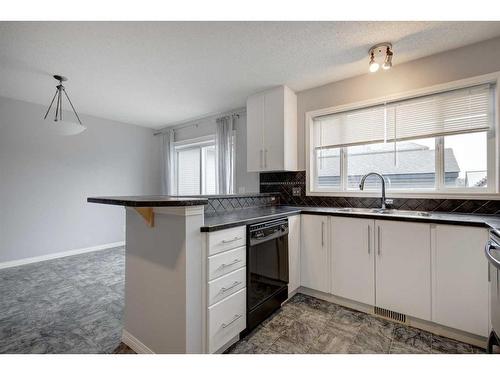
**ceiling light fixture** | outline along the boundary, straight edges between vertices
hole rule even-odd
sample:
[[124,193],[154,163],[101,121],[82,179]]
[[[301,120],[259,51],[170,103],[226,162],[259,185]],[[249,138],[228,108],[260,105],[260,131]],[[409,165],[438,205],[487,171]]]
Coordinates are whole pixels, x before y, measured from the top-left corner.
[[[62,83],[63,82],[68,80],[67,78],[61,75],[54,75],[53,78],[60,82],[56,87],[56,92],[53,97],[48,109],[43,119],[46,120],[55,101],[56,101],[54,117],[53,122],[51,119],[50,129],[57,133],[57,134],[66,136],[78,134],[86,130],[86,126],[83,125]],[[63,120],[63,93],[69,103],[74,114],[78,122]]]
[[380,63],[376,61],[383,61],[382,67],[385,71],[392,67],[392,59],[393,55],[392,48],[392,44],[387,42],[381,43],[370,48],[369,53],[370,58],[369,67],[369,71],[373,73],[379,70]]

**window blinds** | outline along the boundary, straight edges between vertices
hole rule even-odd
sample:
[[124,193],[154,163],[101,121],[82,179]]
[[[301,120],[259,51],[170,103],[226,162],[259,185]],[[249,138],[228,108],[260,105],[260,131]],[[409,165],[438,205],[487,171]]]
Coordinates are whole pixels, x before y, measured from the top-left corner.
[[405,140],[488,130],[492,126],[494,119],[494,85],[490,84],[476,86],[389,103],[381,105],[313,118],[313,139],[315,148],[327,148],[399,140]]

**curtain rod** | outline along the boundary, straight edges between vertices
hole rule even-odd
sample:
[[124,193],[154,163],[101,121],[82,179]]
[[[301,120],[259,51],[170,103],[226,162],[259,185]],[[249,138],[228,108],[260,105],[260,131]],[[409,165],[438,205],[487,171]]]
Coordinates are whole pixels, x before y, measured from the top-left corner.
[[198,127],[202,121],[211,119],[215,119],[227,116],[235,116],[239,117],[241,114],[246,113],[246,108],[242,108],[237,110],[226,112],[220,113],[215,115],[209,116],[196,120],[186,123],[163,128],[158,130],[157,132],[153,133],[154,136],[164,134],[168,130],[174,130],[174,131],[190,127]]

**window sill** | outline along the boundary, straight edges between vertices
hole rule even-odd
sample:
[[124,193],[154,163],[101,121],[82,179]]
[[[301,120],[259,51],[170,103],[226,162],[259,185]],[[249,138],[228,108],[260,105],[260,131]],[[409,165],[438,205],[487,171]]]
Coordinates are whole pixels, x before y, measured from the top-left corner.
[[[386,198],[404,198],[427,199],[453,199],[500,200],[500,193],[484,192],[477,192],[473,193],[467,192],[424,192],[420,191],[410,192],[396,192],[386,191]],[[340,197],[368,197],[381,198],[381,191],[372,191],[366,192],[358,191],[340,191],[336,192],[318,191],[307,191],[306,196]]]

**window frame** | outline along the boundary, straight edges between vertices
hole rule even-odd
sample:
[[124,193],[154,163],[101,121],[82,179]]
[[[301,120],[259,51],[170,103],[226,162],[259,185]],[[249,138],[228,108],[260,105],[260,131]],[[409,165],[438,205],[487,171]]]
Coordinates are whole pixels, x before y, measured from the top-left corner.
[[490,83],[495,84],[494,95],[494,107],[495,113],[493,127],[487,131],[487,188],[460,188],[446,187],[444,183],[444,136],[436,136],[436,184],[434,189],[414,189],[407,191],[392,190],[387,193],[392,197],[436,198],[499,199],[499,164],[498,160],[499,154],[499,140],[497,136],[499,124],[499,110],[500,106],[499,97],[500,72],[493,73],[446,83],[369,100],[337,106],[306,112],[305,117],[305,149],[306,181],[306,196],[335,196],[368,197],[380,197],[380,191],[355,191],[347,189],[347,148],[340,147],[340,174],[341,180],[340,189],[334,190],[330,188],[322,189],[314,186],[316,167],[316,159],[314,149],[311,144],[313,137],[313,119],[316,117],[368,107],[393,101],[409,99],[425,95],[440,93],[469,86]]
[[[215,135],[210,135],[202,137],[180,141],[174,142],[174,181],[175,191],[176,195],[183,196],[192,196],[192,194],[188,195],[183,195],[179,194],[179,188],[178,169],[179,160],[178,155],[179,151],[183,151],[187,150],[198,149],[199,151],[200,163],[200,194],[194,194],[197,196],[210,195],[212,194],[204,194],[203,189],[205,169],[204,166],[205,162],[203,155],[203,148],[210,146],[215,146]],[[217,180],[216,181],[216,190],[215,194],[217,194]],[[217,179],[217,175],[215,178]]]

